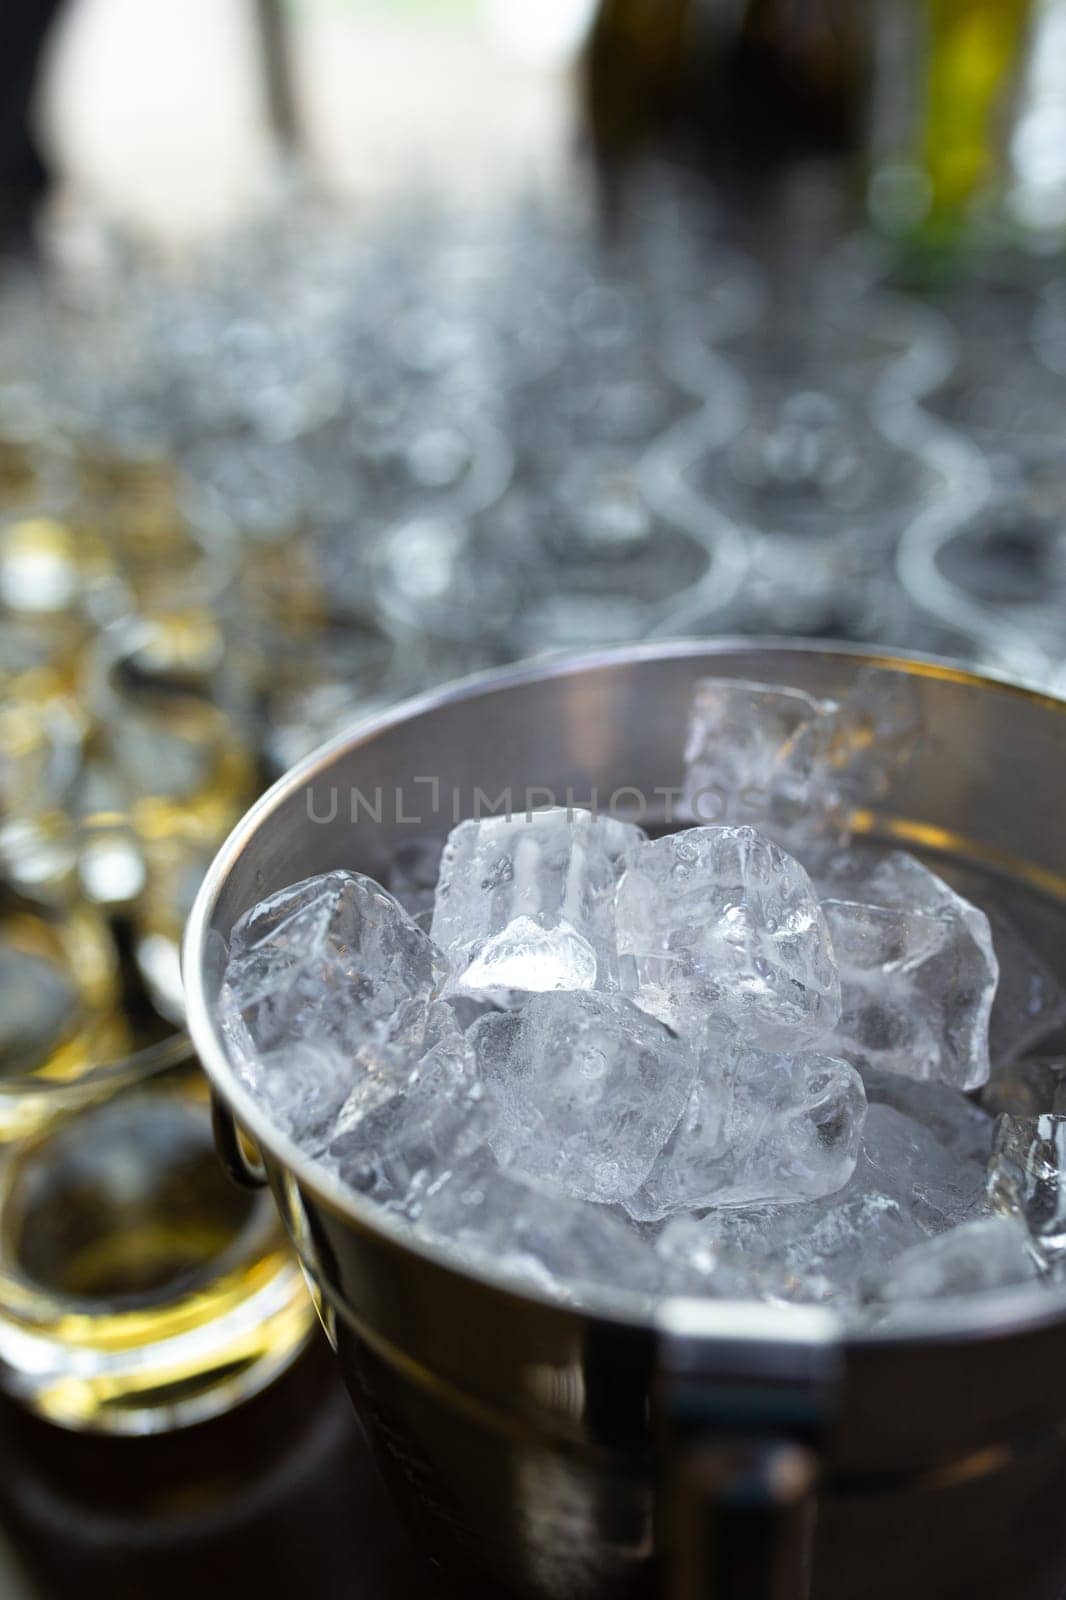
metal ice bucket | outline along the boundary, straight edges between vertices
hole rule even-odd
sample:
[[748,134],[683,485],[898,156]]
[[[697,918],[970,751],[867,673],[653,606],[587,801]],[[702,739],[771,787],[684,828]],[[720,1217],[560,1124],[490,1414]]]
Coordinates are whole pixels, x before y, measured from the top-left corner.
[[[663,645],[509,670],[419,699],[330,744],[278,782],[236,829],[211,868],[192,914],[184,952],[190,1028],[217,1095],[220,1149],[247,1181],[268,1181],[305,1266],[350,1391],[398,1505],[440,1576],[462,1593],[567,1599],[661,1593],[718,1600],[854,1600],[1057,1597],[1066,1579],[1066,1290],[1021,1290],[929,1311],[896,1333],[846,1334],[828,1311],[708,1301],[666,1301],[652,1322],[622,1286],[590,1310],[570,1309],[456,1269],[406,1238],[398,1225],[318,1171],[270,1122],[229,1069],[213,1013],[225,940],[236,917],[256,900],[307,875],[346,865],[381,876],[398,841],[474,812],[474,791],[588,800],[625,807],[678,784],[687,700],[694,680],[708,673],[766,680],[832,695],[873,657],[844,649],[725,642]],[[1033,943],[1059,963],[1066,915],[1066,705],[927,661],[891,661],[914,675],[929,731],[917,758],[876,813],[857,825],[1006,887]]]

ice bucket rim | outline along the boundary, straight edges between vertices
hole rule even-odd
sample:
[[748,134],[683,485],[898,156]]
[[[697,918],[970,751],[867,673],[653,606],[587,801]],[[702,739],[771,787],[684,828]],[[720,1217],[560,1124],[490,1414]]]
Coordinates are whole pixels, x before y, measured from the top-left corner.
[[[387,1240],[391,1245],[512,1300],[526,1301],[610,1323],[647,1328],[654,1321],[647,1298],[628,1291],[591,1293],[581,1307],[562,1307],[545,1292],[519,1290],[422,1242],[401,1220],[353,1193],[307,1157],[283,1131],[275,1127],[233,1070],[218,1032],[205,986],[206,948],[215,906],[235,862],[256,834],[287,799],[341,756],[398,725],[458,701],[563,676],[572,676],[640,662],[744,654],[825,657],[906,670],[915,674],[1009,693],[1055,713],[1066,714],[1066,699],[991,670],[977,671],[931,655],[836,642],[768,636],[723,636],[714,638],[658,641],[578,652],[564,651],[482,671],[414,696],[352,725],[315,749],[276,780],[243,815],[218,850],[202,882],[186,924],[182,948],[187,1028],[212,1088],[274,1163],[337,1217]],[[828,1312],[840,1343],[871,1349],[940,1342],[955,1344],[1037,1331],[1066,1319],[1066,1286],[988,1293],[974,1299],[931,1304],[922,1320],[889,1329],[849,1327],[835,1312]],[[812,1307],[724,1301],[734,1338],[744,1329],[751,1339],[789,1337],[789,1326],[810,1315]],[[706,1319],[707,1302],[671,1300],[670,1317],[698,1325]]]

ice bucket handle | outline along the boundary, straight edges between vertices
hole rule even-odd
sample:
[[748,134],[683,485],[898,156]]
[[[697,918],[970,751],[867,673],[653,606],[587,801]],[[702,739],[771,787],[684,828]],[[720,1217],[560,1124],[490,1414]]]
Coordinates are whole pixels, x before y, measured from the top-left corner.
[[809,1592],[809,1556],[817,1465],[813,1452],[789,1441],[752,1439],[715,1440],[689,1449],[671,1471],[667,1493],[668,1600],[805,1600]]
[[216,1092],[211,1093],[213,1134],[217,1154],[227,1173],[234,1182],[244,1188],[259,1189],[267,1185],[267,1175],[256,1146],[238,1127],[232,1114]]
[[766,1317],[765,1308],[721,1302],[670,1301],[658,1317],[661,1337],[657,1405],[663,1475],[661,1540],[668,1600],[806,1600],[810,1583],[810,1551],[818,1473],[818,1441],[831,1419],[841,1369],[835,1319],[818,1309],[796,1307],[785,1320]]

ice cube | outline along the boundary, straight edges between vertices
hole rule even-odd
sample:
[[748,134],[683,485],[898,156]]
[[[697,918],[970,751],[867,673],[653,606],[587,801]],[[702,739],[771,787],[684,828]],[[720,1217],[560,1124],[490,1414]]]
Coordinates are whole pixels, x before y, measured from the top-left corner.
[[[769,1267],[790,1282],[790,1298],[856,1302],[864,1275],[886,1269],[895,1257],[914,1244],[983,1212],[986,1158],[991,1138],[991,1121],[958,1092],[939,1085],[924,1085],[882,1074],[866,1087],[870,1097],[858,1157],[851,1179],[834,1194],[803,1202],[711,1211],[700,1224],[726,1249],[740,1254],[761,1273]],[[876,1099],[882,1081],[921,1100],[934,1121],[929,1127],[894,1106]]]
[[990,1113],[963,1092],[943,1083],[906,1078],[893,1072],[875,1068],[865,1068],[863,1077],[869,1104],[886,1105],[921,1126],[949,1157],[984,1168],[990,1152],[994,1125]]
[[863,1273],[884,1265],[927,1235],[901,1200],[873,1185],[860,1157],[853,1177],[843,1189],[831,1196],[798,1204],[711,1211],[699,1224],[719,1247],[740,1256],[764,1282],[776,1280],[787,1287],[787,1298],[817,1302],[854,1302]]
[[279,1125],[312,1153],[322,1151],[336,1134],[340,1116],[361,1098],[368,1109],[405,1077],[420,1052],[429,999],[446,972],[441,955],[389,894],[363,875],[339,871],[304,881],[269,898],[242,917],[233,929],[220,1004],[223,1031],[236,1066],[251,1089],[265,1101]]
[[365,1040],[351,1066],[351,1090],[336,1115],[320,1159],[353,1189],[409,1216],[416,1215],[427,1190],[447,1176],[455,1164],[484,1142],[489,1124],[472,1047],[448,1004],[440,1001],[408,1003],[381,1037]]
[[[510,1007],[500,1004],[490,995],[482,992],[474,993],[466,993],[461,990],[452,990],[443,997],[451,1008],[459,1025],[464,1031],[468,1031],[482,1016],[495,1014]],[[514,998],[509,992],[505,998],[510,1001]]]
[[863,1169],[868,1186],[892,1197],[928,1233],[938,1233],[984,1211],[985,1161],[976,1151],[969,1153],[942,1142],[931,1128],[887,1103],[871,1103],[867,1111]]
[[331,1136],[341,1109],[351,1091],[353,1071],[350,1057],[327,1043],[319,1044],[298,1040],[282,1049],[257,1051],[238,1014],[223,1001],[222,1029],[233,1065],[249,1090],[268,1110],[274,1123],[311,1155],[321,1150]]
[[[502,934],[518,917],[531,919],[545,932],[564,923],[591,946],[597,961],[596,987],[612,987],[616,962],[613,929],[613,897],[624,853],[644,839],[642,829],[606,816],[558,807],[528,814],[467,820],[452,831],[442,856],[431,934],[452,961],[456,979],[480,956],[487,942]],[[540,956],[530,962],[530,979],[536,981]]]
[[904,1252],[882,1273],[870,1275],[865,1284],[866,1299],[877,1304],[946,1298],[1007,1288],[1037,1280],[1042,1268],[1024,1223],[1015,1218],[999,1216],[967,1222]]
[[863,1073],[869,1106],[865,1128],[862,1167],[871,1186],[895,1197],[927,1234],[934,1234],[984,1213],[986,1173],[994,1126],[992,1117],[963,1093],[939,1082],[922,1082],[877,1069],[867,1069]]
[[939,1084],[922,1084],[886,1073],[865,1073],[868,1110],[863,1136],[863,1154],[856,1173],[866,1188],[890,1195],[927,1234],[935,1234],[985,1211],[985,1176],[993,1129],[993,1120],[958,1091]]
[[892,776],[911,761],[925,730],[918,684],[911,674],[873,666],[861,669],[831,716],[832,736],[827,749],[822,743],[828,772],[829,808],[839,818],[846,820],[848,812],[871,805],[886,795]]
[[538,918],[523,915],[513,919],[497,934],[485,941],[479,952],[456,980],[456,991],[486,994],[505,1005],[525,1003],[529,992],[594,989],[598,971],[597,955],[591,944],[562,917],[546,928]]
[[842,982],[842,1014],[832,1042],[842,1055],[859,1065],[869,1064],[919,1079],[938,1079],[966,1090],[981,1086],[989,1074],[988,1027],[999,972],[986,916],[906,852],[893,852],[874,864],[849,862],[847,877],[839,868],[824,886],[823,905]]
[[[785,818],[778,815],[783,803],[782,790],[786,783],[797,787],[809,778],[809,745],[800,741],[800,735],[837,709],[832,701],[819,700],[801,690],[742,680],[708,678],[698,682],[694,689],[685,751],[684,814],[703,826],[753,824],[771,833]],[[818,805],[819,796],[812,793],[812,805]]]
[[817,699],[801,690],[739,680],[706,679],[696,684],[689,721],[683,801],[686,815],[701,823],[752,823],[791,849],[804,849],[846,832],[852,812],[883,796],[892,771],[911,757],[922,727],[917,689],[910,676],[886,669],[865,668],[842,699]]
[[257,1052],[302,1043],[354,1055],[367,1036],[389,1022],[406,1000],[428,1000],[446,977],[446,965],[441,954],[392,896],[363,874],[340,870],[302,881],[268,898],[241,917],[232,930],[224,981],[224,1005],[228,1012],[239,1014],[252,1046]]
[[478,1077],[473,1048],[449,1004],[442,1000],[405,1002],[390,1020],[360,1042],[352,1055],[351,1088],[341,1115],[342,1129],[389,1101],[398,1090],[407,1093],[432,1090],[446,1096],[452,1089],[458,1093]]
[[[399,1121],[399,1109],[405,1098],[410,1100],[411,1116],[433,1097],[440,1097],[442,1112],[449,1100],[462,1109],[463,1120],[480,1095],[474,1053],[446,1002],[404,1001],[393,1018],[370,1027],[350,1049],[327,1039],[298,1040],[260,1050],[255,1046],[238,1011],[224,1000],[223,1031],[240,1077],[269,1110],[274,1121],[309,1153],[323,1157],[336,1170],[343,1150],[368,1143],[381,1149],[397,1141],[385,1138],[385,1130]],[[341,1174],[354,1183],[347,1169]]]
[[846,1184],[855,1167],[866,1104],[861,1078],[843,1061],[808,1052],[784,1058],[737,1041],[708,1053],[701,1063],[700,1075],[678,1127],[638,1193],[623,1203],[636,1220],[653,1221],[677,1211],[798,1201],[831,1193]]
[[513,1280],[520,1287],[540,1288],[564,1300],[579,1300],[582,1283],[651,1294],[657,1286],[660,1268],[653,1248],[634,1228],[602,1206],[587,1203],[527,1181],[515,1172],[502,1170],[489,1151],[482,1149],[469,1157],[427,1197],[418,1220],[418,1233],[434,1242],[445,1243],[482,1270]]
[[805,870],[779,847],[749,827],[724,828],[698,827],[642,844],[630,853],[616,897],[620,984],[639,1004],[680,1033],[697,1037],[714,1021],[726,1018],[752,1040],[767,1049],[807,1043],[834,1027],[840,1012],[840,989],[826,922]]
[[523,1011],[485,1016],[471,1030],[485,1084],[498,1117],[490,1141],[500,1162],[534,1178],[550,1180],[580,1198],[605,1202],[620,1201],[640,1187],[677,1123],[695,1079],[695,1061],[687,1046],[656,1020],[623,997],[576,991],[534,996]]
[[1066,1247],[1066,1115],[1046,1114],[1030,1117],[1003,1115],[997,1121],[989,1169],[988,1192],[994,1210],[1023,1219],[1046,1257],[1061,1256]]
[[667,1223],[656,1239],[655,1248],[662,1264],[661,1292],[672,1294],[697,1295],[748,1300],[791,1300],[804,1297],[798,1280],[786,1270],[766,1261],[761,1262],[746,1255],[741,1249],[731,1248],[717,1236],[709,1219],[699,1220],[690,1216],[677,1216]]

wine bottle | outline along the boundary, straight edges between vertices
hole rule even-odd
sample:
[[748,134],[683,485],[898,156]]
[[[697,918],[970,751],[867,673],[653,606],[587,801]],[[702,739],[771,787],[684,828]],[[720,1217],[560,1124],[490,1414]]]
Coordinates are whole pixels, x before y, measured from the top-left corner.
[[601,166],[617,166],[648,152],[680,157],[722,177],[778,169],[810,156],[845,155],[862,147],[872,47],[869,8],[844,0],[601,0],[583,60],[584,102],[592,143]]

